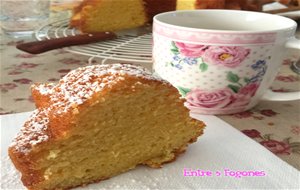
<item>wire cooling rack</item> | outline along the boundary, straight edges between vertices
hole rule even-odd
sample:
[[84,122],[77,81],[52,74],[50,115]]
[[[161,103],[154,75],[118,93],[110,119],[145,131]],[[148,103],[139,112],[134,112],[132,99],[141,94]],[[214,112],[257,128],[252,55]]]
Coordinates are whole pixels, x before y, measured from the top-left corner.
[[[89,56],[89,63],[91,63],[94,58],[102,58],[103,62],[107,60],[115,60],[127,62],[149,63],[153,62],[151,57],[152,51],[151,43],[152,37],[151,30],[150,26],[146,26],[141,28],[126,30],[117,33],[119,37],[117,39],[83,45],[77,46],[73,46],[65,48],[65,50],[70,52],[84,55]],[[49,23],[40,27],[35,33],[35,38],[40,41],[45,39],[60,38],[60,37],[73,36],[80,33],[78,30],[69,27],[69,20],[61,20],[55,22]]]

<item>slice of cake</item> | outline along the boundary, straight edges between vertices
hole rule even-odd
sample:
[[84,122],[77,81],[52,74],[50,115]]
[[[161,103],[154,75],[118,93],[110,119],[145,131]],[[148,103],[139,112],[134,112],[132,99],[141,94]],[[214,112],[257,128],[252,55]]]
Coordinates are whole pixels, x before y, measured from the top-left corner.
[[106,179],[131,169],[141,164],[156,168],[160,167],[163,163],[173,161],[179,153],[183,152],[188,144],[196,141],[197,137],[203,133],[204,124],[189,117],[189,111],[184,106],[177,89],[173,87],[167,82],[152,76],[151,73],[138,66],[125,64],[114,64],[110,65],[96,65],[77,69],[71,72],[61,79],[58,84],[38,84],[32,88],[33,96],[36,102],[37,108],[25,124],[9,149],[9,155],[15,166],[21,172],[23,184],[30,190],[43,190],[66,189]]
[[127,1],[119,0],[96,0],[90,1],[84,1],[79,7],[75,8],[75,13],[71,20],[71,25],[78,28],[82,31],[96,32],[99,31],[112,31],[119,30],[120,28],[124,29],[128,28],[132,28],[143,25],[147,22],[147,18],[144,9],[143,0],[125,0]]
[[142,26],[151,21],[153,16],[159,13],[174,10],[176,4],[176,0],[162,0],[164,1],[156,0],[94,0],[92,1],[88,0],[84,0],[79,6],[74,9],[72,18],[71,19],[70,26],[74,27],[84,32],[93,32],[114,31]]
[[153,16],[159,13],[168,11],[175,10],[176,4],[176,0],[162,0],[164,1],[156,0],[94,0],[92,1],[88,0],[84,0],[80,5],[74,8],[73,15],[70,22],[70,26],[78,29],[83,32],[97,32],[114,31],[142,26],[152,21]]

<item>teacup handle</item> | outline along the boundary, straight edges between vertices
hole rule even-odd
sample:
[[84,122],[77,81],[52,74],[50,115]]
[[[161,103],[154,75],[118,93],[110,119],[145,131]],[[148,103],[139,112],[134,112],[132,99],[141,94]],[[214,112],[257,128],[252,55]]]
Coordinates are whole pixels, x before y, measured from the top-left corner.
[[300,92],[288,92],[284,93],[280,92],[274,92],[270,90],[269,90],[263,95],[262,100],[273,101],[286,101],[299,100],[300,98]]
[[285,45],[286,49],[287,48],[299,49],[300,51],[300,40],[294,37],[290,39],[289,39]]
[[[270,90],[269,90],[263,95],[262,100],[275,101],[284,101],[299,100],[300,98],[300,92],[290,92],[284,93],[278,92],[274,92]],[[295,38],[291,38],[285,45],[286,48],[300,49],[300,40],[299,40]]]

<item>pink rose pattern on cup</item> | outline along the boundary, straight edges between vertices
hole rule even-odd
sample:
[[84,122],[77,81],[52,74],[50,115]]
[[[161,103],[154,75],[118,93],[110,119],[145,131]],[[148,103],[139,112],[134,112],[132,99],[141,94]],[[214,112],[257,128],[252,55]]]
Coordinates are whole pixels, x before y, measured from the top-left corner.
[[250,50],[243,47],[237,46],[213,46],[193,44],[186,43],[180,42],[171,42],[171,51],[174,55],[173,58],[173,62],[170,62],[171,66],[177,67],[178,69],[182,69],[182,63],[186,63],[190,65],[195,64],[198,62],[203,62],[199,65],[203,68],[200,70],[205,71],[208,67],[207,63],[220,65],[231,68],[234,68],[240,65],[246,58],[250,54]]
[[222,89],[214,91],[207,91],[199,89],[194,89],[186,95],[186,99],[189,107],[195,107],[214,108],[222,108],[226,107],[231,104],[234,100],[234,94],[231,89],[227,88],[223,89]]
[[[227,87],[223,89],[211,91],[203,90],[197,88],[187,92],[185,97],[186,99],[185,105],[190,109],[192,110],[198,108],[212,108],[216,109],[231,108],[231,107],[244,109],[249,103],[252,97],[253,96],[254,96],[256,91],[259,86],[257,83],[252,83],[241,88],[238,92],[234,92],[231,88]],[[178,88],[182,91],[180,87]],[[187,88],[186,91],[188,91]]]
[[242,47],[236,46],[212,46],[208,48],[203,57],[203,59],[205,62],[222,65],[227,67],[234,68],[240,65],[243,60],[247,57],[250,52],[250,50]]
[[208,48],[210,46],[202,45],[198,45],[185,43],[179,42],[175,42],[173,45],[175,52],[177,47],[180,54],[181,54],[187,57],[192,57],[196,58],[202,56]]
[[[186,98],[185,105],[192,111],[198,108],[220,110],[228,108],[237,108],[241,110],[245,109],[250,102],[252,97],[254,96],[267,69],[267,65],[265,60],[258,60],[256,63],[251,65],[251,69],[256,73],[249,78],[245,77],[240,77],[239,74],[231,71],[227,72],[225,81],[228,81],[228,85],[224,89],[208,90],[197,88],[190,89],[182,86],[177,86],[178,89],[182,96]],[[173,61],[165,66],[171,66],[184,72],[184,66],[199,65],[198,69],[202,72],[209,70],[209,65],[217,65],[218,67],[231,68],[237,68],[248,56],[251,53],[249,49],[239,46],[217,46],[197,45],[179,42],[172,42],[170,51],[173,53]]]

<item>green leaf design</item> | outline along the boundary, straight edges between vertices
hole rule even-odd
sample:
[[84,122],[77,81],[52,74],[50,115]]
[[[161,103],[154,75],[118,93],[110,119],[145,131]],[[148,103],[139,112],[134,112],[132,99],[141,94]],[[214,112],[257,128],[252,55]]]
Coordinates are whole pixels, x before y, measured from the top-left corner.
[[178,89],[180,94],[184,97],[185,97],[187,93],[191,91],[191,90],[187,88],[181,87],[178,86],[177,89]]
[[208,69],[208,65],[206,63],[202,62],[199,66],[199,69],[202,71],[200,72],[204,72]]
[[289,143],[290,147],[296,147],[300,149],[300,142],[292,142],[294,143]]
[[240,87],[235,85],[229,84],[228,86],[233,92],[238,93],[238,92],[240,88]]
[[271,135],[273,134],[265,134],[264,136],[263,134],[263,139],[266,140],[270,140],[271,139]]
[[178,53],[179,55],[179,51],[178,48],[173,40],[171,43],[172,48],[171,49],[172,52],[177,55]]
[[237,83],[240,79],[240,77],[236,74],[235,74],[230,71],[231,72],[228,72],[227,76],[227,80],[231,81],[229,82]]
[[288,145],[290,142],[291,137],[289,137],[284,139],[283,138],[283,142],[287,143]]
[[178,49],[171,49],[172,52],[177,55],[178,53],[179,55],[179,53]]
[[300,149],[292,149],[292,152],[295,153],[300,154]]
[[244,78],[244,82],[248,84],[250,81],[250,79],[246,77]]
[[174,49],[178,49],[174,41],[172,41],[171,44]]

